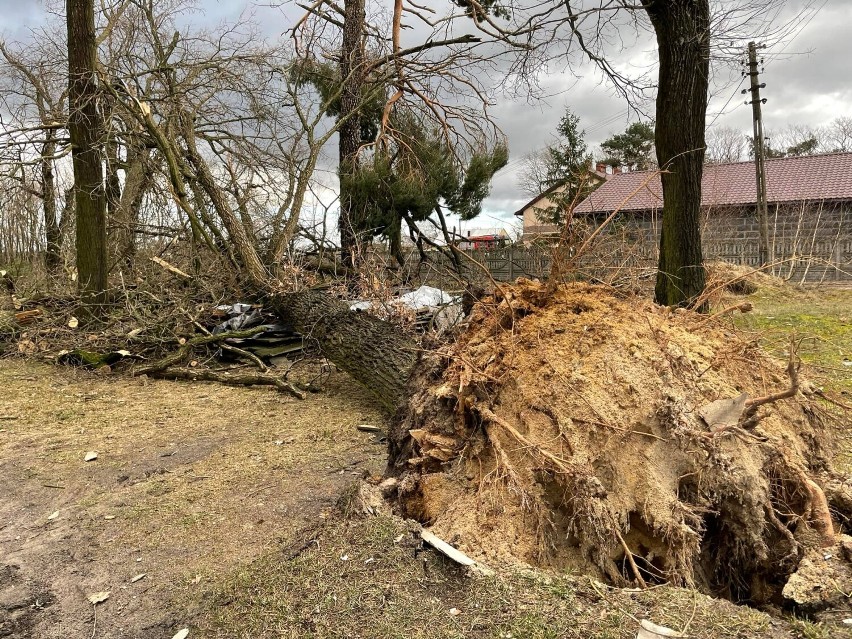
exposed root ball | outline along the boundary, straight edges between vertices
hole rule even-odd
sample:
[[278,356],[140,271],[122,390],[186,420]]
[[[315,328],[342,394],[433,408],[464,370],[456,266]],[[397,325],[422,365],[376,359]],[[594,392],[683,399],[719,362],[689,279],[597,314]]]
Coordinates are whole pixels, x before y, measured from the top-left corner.
[[[516,561],[586,571],[615,582],[696,584],[707,592],[740,600],[764,601],[778,597],[785,580],[808,550],[837,542],[820,478],[829,474],[830,440],[804,383],[750,344],[696,314],[660,308],[643,299],[618,297],[608,289],[583,285],[564,286],[553,292],[537,282],[521,281],[475,307],[468,330],[413,381],[410,404],[391,433],[391,471],[399,476],[400,509],[487,561]],[[789,391],[795,395],[707,424],[698,412],[712,402],[727,398],[768,398]]]

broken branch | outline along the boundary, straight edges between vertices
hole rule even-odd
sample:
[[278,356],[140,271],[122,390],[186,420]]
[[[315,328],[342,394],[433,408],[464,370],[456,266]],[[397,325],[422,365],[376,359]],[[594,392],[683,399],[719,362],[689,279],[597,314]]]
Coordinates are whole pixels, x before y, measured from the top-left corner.
[[293,384],[273,375],[258,373],[244,373],[234,374],[223,371],[216,371],[201,369],[167,368],[151,373],[156,378],[191,381],[211,381],[234,386],[247,386],[262,385],[273,386],[281,392],[286,392],[299,399],[306,399],[306,394],[297,388]]
[[210,334],[196,337],[189,339],[174,352],[155,362],[135,368],[132,372],[133,376],[144,375],[154,375],[162,371],[183,361],[189,354],[195,346],[217,343],[230,338],[242,338],[249,337],[266,329],[263,327],[257,327],[243,331],[235,331],[222,333],[214,335]]
[[788,377],[790,378],[790,387],[786,390],[747,400],[745,404],[745,411],[739,424],[744,428],[749,428],[755,426],[758,420],[754,418],[758,408],[762,405],[793,397],[795,396],[799,389],[799,382],[798,371],[801,363],[796,357],[795,341],[791,341],[787,370]]

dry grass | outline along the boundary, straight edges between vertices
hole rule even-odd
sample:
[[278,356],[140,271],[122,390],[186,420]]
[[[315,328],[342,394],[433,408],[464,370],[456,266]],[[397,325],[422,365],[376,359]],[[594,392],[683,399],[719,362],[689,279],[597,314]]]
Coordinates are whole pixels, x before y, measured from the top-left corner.
[[201,606],[208,611],[199,621],[201,636],[258,639],[277,637],[426,638],[477,637],[634,639],[641,617],[681,630],[687,628],[692,639],[795,637],[787,625],[757,611],[708,598],[688,590],[664,587],[643,591],[616,590],[585,577],[559,576],[531,570],[500,573],[496,576],[471,575],[428,548],[420,551],[412,526],[398,518],[383,517],[332,521],[323,529],[292,538],[286,545],[231,576],[224,588]]
[[[386,450],[355,429],[358,423],[380,423],[382,418],[363,392],[341,373],[330,377],[328,392],[299,401],[266,389],[239,389],[199,383],[189,384],[96,375],[4,360],[0,365],[0,495],[0,565],[20,565],[17,576],[34,601],[45,594],[55,603],[32,616],[16,637],[63,637],[91,635],[92,610],[84,594],[111,590],[110,600],[98,607],[98,637],[172,636],[186,616],[169,603],[179,595],[212,587],[224,574],[275,546],[279,537],[327,516],[343,486],[364,472],[381,472]],[[85,451],[98,451],[97,461],[84,463]],[[145,579],[130,585],[130,577],[145,572]]]

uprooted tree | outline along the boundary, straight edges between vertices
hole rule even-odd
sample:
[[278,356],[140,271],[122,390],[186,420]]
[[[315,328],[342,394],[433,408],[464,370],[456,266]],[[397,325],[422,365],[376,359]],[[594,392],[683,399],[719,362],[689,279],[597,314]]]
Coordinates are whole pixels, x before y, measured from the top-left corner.
[[[785,368],[696,312],[679,312],[589,286],[520,282],[513,286],[497,286],[493,296],[478,304],[458,341],[417,357],[415,344],[379,322],[311,290],[274,298],[279,314],[317,339],[326,354],[343,369],[364,382],[395,416],[389,438],[389,473],[397,478],[397,507],[484,558],[583,569],[618,583],[680,583],[740,601],[775,601],[804,558],[841,553],[822,550],[839,543],[824,487],[832,481],[832,419],[818,391],[801,379],[793,345]],[[664,185],[669,233],[664,231],[658,299],[675,305],[698,300],[704,287],[697,225],[710,45],[710,13],[707,2],[644,3],[660,43],[661,71],[657,118],[657,149],[661,165],[670,171]],[[464,2],[470,14],[484,29],[510,39],[513,34],[495,23],[496,7]],[[674,223],[691,224],[686,241]]]
[[[695,312],[673,310],[590,286],[524,282],[500,287],[474,309],[466,329],[455,342],[424,353],[412,339],[394,327],[315,289],[283,294],[271,273],[299,210],[293,203],[303,174],[316,159],[318,126],[307,126],[305,113],[298,113],[304,144],[278,168],[291,177],[288,197],[269,224],[272,233],[262,240],[254,230],[247,193],[264,180],[258,157],[274,157],[275,145],[263,144],[267,132],[287,124],[263,109],[243,80],[253,73],[268,79],[269,58],[206,52],[201,60],[153,16],[153,2],[134,4],[153,41],[147,85],[136,86],[131,56],[102,72],[102,84],[129,131],[157,150],[162,180],[197,242],[224,253],[285,320],[318,344],[326,356],[368,387],[395,417],[389,439],[389,472],[397,478],[397,507],[487,558],[581,568],[617,583],[683,582],[740,600],[771,601],[805,558],[837,542],[825,489],[831,477],[832,438],[819,392],[800,378],[794,347],[786,369]],[[458,143],[449,120],[469,107],[424,98],[422,60],[407,66],[397,37],[390,52],[368,57],[365,70],[386,76],[376,86],[394,88],[383,109],[374,144],[380,152],[383,138],[404,145],[406,137],[395,137],[403,104],[436,115],[439,134]],[[661,66],[677,76],[668,87],[683,87],[706,106],[704,67],[708,36],[702,11],[685,14],[696,2],[684,2],[646,4],[661,41],[674,37],[673,50],[661,53]],[[690,119],[701,108],[670,104],[657,113],[657,145],[663,165],[680,167],[664,196],[695,200],[695,172],[669,161],[703,137]],[[480,5],[467,3],[471,16],[502,39],[518,35],[498,27]],[[256,134],[251,145],[215,120],[217,108]],[[240,88],[231,102],[216,103],[209,84],[224,77]],[[282,82],[294,101],[303,80],[288,67]],[[314,4],[317,24],[339,21],[330,5]],[[685,70],[672,64],[682,45],[697,63]],[[689,45],[670,32],[669,17],[688,27]],[[313,110],[319,122],[338,93]],[[564,18],[577,38],[577,14]],[[462,65],[470,49],[452,59]],[[403,4],[395,4],[395,25]],[[399,171],[386,173],[388,185]],[[325,43],[335,50],[340,38]]]
[[[694,313],[676,314],[656,306],[586,286],[552,288],[542,284],[524,283],[503,289],[473,313],[470,327],[457,342],[419,363],[408,391],[409,400],[390,435],[390,471],[399,477],[399,503],[404,513],[431,524],[439,535],[462,540],[464,548],[493,561],[521,561],[560,568],[583,568],[617,583],[682,583],[737,600],[766,601],[777,595],[804,556],[837,543],[827,501],[819,484],[830,476],[831,437],[813,390],[800,382],[794,353],[786,369]],[[726,414],[719,405],[734,407]]]
[[829,554],[842,564],[837,533],[831,510],[844,513],[849,494],[839,487],[831,462],[835,441],[834,419],[820,391],[801,378],[793,344],[786,367],[698,312],[675,312],[632,296],[581,284],[520,282],[502,287],[476,307],[459,339],[426,353],[392,326],[313,290],[279,296],[273,302],[278,313],[318,342],[327,356],[372,390],[394,417],[390,431],[388,473],[397,479],[395,501],[401,513],[431,526],[439,535],[458,540],[462,549],[489,562],[521,562],[564,569],[581,569],[617,584],[675,583],[694,586],[714,595],[759,603],[774,602],[803,559]]

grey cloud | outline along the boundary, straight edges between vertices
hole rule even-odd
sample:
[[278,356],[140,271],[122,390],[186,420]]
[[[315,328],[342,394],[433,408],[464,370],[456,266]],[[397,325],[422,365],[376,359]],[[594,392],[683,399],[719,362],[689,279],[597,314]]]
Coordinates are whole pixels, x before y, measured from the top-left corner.
[[[517,189],[518,158],[552,141],[557,124],[567,105],[579,116],[591,148],[628,124],[627,105],[601,79],[600,74],[589,65],[574,68],[583,76],[578,79],[555,65],[540,77],[542,92],[549,97],[530,101],[494,92],[496,104],[491,113],[508,138],[511,156],[510,165],[495,178],[491,197],[486,200],[484,217],[476,225],[493,226],[494,218],[511,222],[511,213],[527,200]],[[780,129],[789,124],[820,125],[840,115],[852,115],[852,72],[849,67],[850,47],[847,33],[852,23],[852,3],[848,0],[827,0],[822,10],[786,48],[785,53],[811,52],[779,59],[767,51],[766,70],[762,80],[767,82],[765,116],[768,128]],[[262,34],[268,38],[287,37],[286,31],[302,13],[292,2],[281,8],[269,7],[266,0],[251,2],[220,2],[216,0],[201,0],[202,12],[192,17],[193,22],[214,24],[237,16],[248,6],[260,25]],[[649,70],[655,56],[653,37],[650,33],[624,29],[624,49],[618,36],[612,39],[612,57],[619,68],[638,73]],[[723,82],[715,91],[709,111],[714,114],[724,108],[714,123],[748,131],[751,127],[750,109],[742,104],[744,98]],[[40,4],[30,0],[0,0],[0,34],[7,36],[25,32],[27,27],[35,26],[43,13]],[[490,80],[498,78],[509,63],[501,58],[486,74]],[[792,15],[804,0],[790,1],[786,16]],[[406,37],[421,38],[422,27],[406,33]]]

